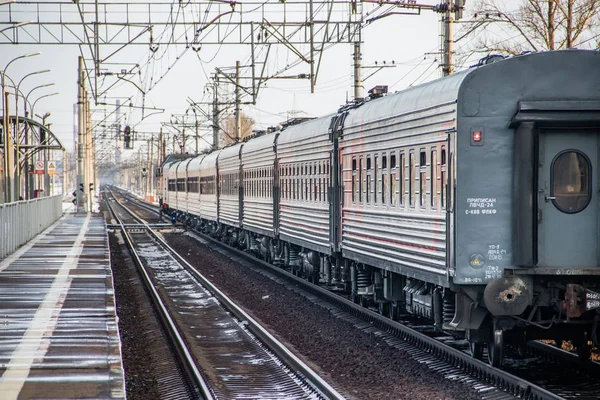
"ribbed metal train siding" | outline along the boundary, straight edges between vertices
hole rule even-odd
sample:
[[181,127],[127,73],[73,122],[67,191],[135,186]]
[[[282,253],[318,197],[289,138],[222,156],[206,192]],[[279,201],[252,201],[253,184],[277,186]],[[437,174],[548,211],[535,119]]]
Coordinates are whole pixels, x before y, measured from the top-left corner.
[[190,211],[189,202],[189,198],[191,197],[187,191],[187,172],[189,163],[191,160],[191,158],[182,161],[179,165],[177,172],[177,176],[178,180],[183,178],[184,184],[184,191],[180,192],[178,191],[178,204],[180,210],[189,213]]
[[[232,226],[239,227],[241,226],[240,216],[239,181],[235,195],[221,191],[218,198],[219,204],[219,222]],[[223,186],[223,175],[235,173],[239,180],[240,165],[240,153],[242,145],[236,145],[222,150],[217,161],[219,174],[219,191]]]
[[[388,114],[396,117],[364,123],[354,118],[344,130],[343,139],[339,141],[343,167],[344,198],[342,217],[342,253],[346,257],[439,284],[447,285],[446,250],[446,212],[439,204],[432,208],[429,197],[424,207],[419,204],[420,197],[416,196],[412,207],[408,199],[409,156],[409,149],[415,150],[415,164],[419,164],[419,151],[424,148],[428,153],[434,145],[445,146],[447,161],[450,156],[447,140],[449,131],[455,126],[456,110],[455,101],[436,106],[432,106],[399,115],[398,111]],[[378,154],[381,163],[381,154],[389,150],[405,151],[404,165],[400,165],[404,182],[404,204],[374,203],[353,203],[352,184],[353,177],[352,158],[360,154]],[[413,164],[413,185],[420,189],[419,167]],[[381,191],[381,180],[378,180],[377,191]],[[439,149],[437,155],[437,165],[441,160]],[[364,116],[368,115],[368,110],[361,110]],[[390,102],[386,105],[393,108],[394,104]]]
[[[217,221],[218,215],[217,195],[215,190],[215,194],[208,194],[200,193],[200,216],[205,219],[213,221]],[[200,167],[200,178],[212,176],[216,187],[217,175],[217,166],[216,162],[219,154],[219,151],[208,154],[202,161]]]
[[[190,214],[196,215],[200,215],[200,196],[199,191],[191,192],[188,187],[187,197],[188,201],[187,206]],[[204,156],[199,156],[192,159],[187,166],[187,178],[196,178],[197,176],[199,182],[200,170],[200,166],[202,159],[203,161]]]
[[168,167],[168,171],[165,172],[167,185],[166,188],[166,200],[164,200],[169,206],[173,208],[177,208],[177,192],[175,191],[169,190],[168,181],[173,179],[176,180],[177,176],[176,172],[179,162],[173,162]]
[[[320,202],[307,200],[289,199],[281,198],[279,213],[279,233],[281,238],[295,244],[325,253],[330,253],[330,231],[329,204],[325,195],[325,200]],[[288,128],[280,134],[277,144],[277,153],[280,169],[287,164],[298,165],[317,162],[329,162],[331,153],[333,149],[333,145],[329,138],[328,131],[331,115]]]
[[[244,192],[243,213],[243,225],[244,229],[273,237],[275,234],[273,223],[274,218],[273,213],[273,198],[261,198],[254,196],[249,192]],[[245,144],[242,150],[242,163],[244,171],[256,168],[269,168],[274,166],[275,158],[274,143],[278,134],[271,134],[254,139]]]

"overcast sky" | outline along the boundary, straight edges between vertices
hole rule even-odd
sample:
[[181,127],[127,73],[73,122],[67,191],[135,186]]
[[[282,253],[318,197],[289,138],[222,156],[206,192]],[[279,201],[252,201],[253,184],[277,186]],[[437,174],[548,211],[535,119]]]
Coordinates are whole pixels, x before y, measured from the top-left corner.
[[[141,113],[137,110],[127,115],[127,123],[143,131],[159,132],[161,121],[169,121],[171,114],[184,114],[188,106],[187,97],[197,101],[206,101],[205,88],[215,68],[233,67],[238,59],[246,63],[250,54],[250,45],[203,46],[199,52],[169,46],[168,51],[161,48],[155,53],[150,52],[149,46],[129,46],[114,57],[116,61],[150,66],[143,71],[147,88],[151,76],[154,83],[158,81],[146,95],[145,105],[167,110],[140,121]],[[424,10],[420,15],[395,15],[374,22],[363,30],[362,60],[363,65],[394,61],[396,67],[384,69],[364,82],[363,95],[370,88],[379,84],[389,85],[390,92],[441,77],[439,48],[440,42],[440,29],[439,14]],[[243,106],[243,112],[255,120],[255,129],[262,129],[283,121],[292,114],[303,116],[320,116],[331,112],[353,96],[352,47],[348,44],[339,44],[325,51],[314,94],[310,94],[309,80],[271,80],[260,93],[256,106]],[[40,100],[35,107],[35,114],[51,113],[52,130],[70,150],[73,144],[73,105],[77,100],[77,58],[80,53],[78,46],[58,45],[0,45],[0,69],[13,57],[41,50],[42,55],[16,61],[8,68],[8,75],[17,82],[27,73],[49,68],[51,72],[27,78],[21,85],[24,94],[37,85],[53,82],[55,86],[37,90],[31,95],[30,102],[45,93],[59,92],[59,95]],[[142,103],[141,93],[134,85],[121,81],[107,96],[106,102],[114,103],[116,99],[133,97],[133,104],[139,107]],[[273,46],[269,58],[268,71],[277,71],[297,59],[291,51],[283,46]],[[111,111],[112,107],[94,107],[93,120],[98,121]],[[309,72],[309,68],[305,63],[283,74],[288,75]],[[474,38],[469,37],[457,44],[458,52]],[[0,21],[6,21],[6,4],[0,7]],[[101,56],[113,51],[107,46],[101,46]],[[421,0],[420,4],[435,4],[434,0]],[[106,65],[108,69],[118,71],[122,67]],[[151,53],[155,57],[150,64],[146,63]],[[369,75],[371,70],[363,70],[363,76]],[[518,0],[506,0],[508,6]],[[108,123],[114,122],[114,117],[108,117]],[[465,18],[470,14],[468,3]],[[194,121],[189,113],[188,123]]]

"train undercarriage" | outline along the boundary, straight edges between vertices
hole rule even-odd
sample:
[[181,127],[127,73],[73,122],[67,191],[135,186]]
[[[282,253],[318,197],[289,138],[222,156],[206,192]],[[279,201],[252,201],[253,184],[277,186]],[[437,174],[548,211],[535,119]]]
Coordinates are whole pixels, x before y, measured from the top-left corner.
[[[170,209],[167,214],[175,215],[178,221],[230,245],[248,251],[261,259],[274,265],[289,269],[294,274],[310,281],[347,294],[356,303],[375,309],[381,314],[394,320],[409,313],[432,321],[434,329],[467,340],[473,357],[482,359],[486,353],[489,363],[494,366],[501,366],[505,347],[510,346],[522,350],[527,342],[533,340],[553,340],[559,348],[568,340],[582,359],[589,358],[593,347],[600,348],[600,297],[598,283],[590,281],[578,280],[574,277],[529,279],[532,299],[523,312],[516,315],[493,315],[486,306],[485,285],[443,287],[427,282],[345,259],[339,255],[327,255],[267,236],[212,221],[203,220],[195,216]],[[509,290],[506,294],[509,300],[512,295]]]

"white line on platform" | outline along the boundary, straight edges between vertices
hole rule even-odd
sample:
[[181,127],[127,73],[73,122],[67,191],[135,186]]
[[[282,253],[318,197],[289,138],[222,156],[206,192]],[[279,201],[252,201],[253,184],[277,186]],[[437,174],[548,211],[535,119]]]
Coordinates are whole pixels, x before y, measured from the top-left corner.
[[10,361],[6,366],[6,370],[0,379],[0,391],[2,400],[16,400],[26,381],[33,363],[37,360],[41,361],[46,353],[61,310],[72,281],[69,271],[77,267],[78,260],[83,248],[83,242],[91,216],[92,215],[88,213],[74,244],[58,272],[50,288],[18,346],[13,353]]

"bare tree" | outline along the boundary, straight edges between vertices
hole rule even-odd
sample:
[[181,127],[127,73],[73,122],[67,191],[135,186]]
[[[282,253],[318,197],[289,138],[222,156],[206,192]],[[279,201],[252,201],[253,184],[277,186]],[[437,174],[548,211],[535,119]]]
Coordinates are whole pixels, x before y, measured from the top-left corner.
[[[474,20],[468,28],[469,32],[483,31],[474,47],[476,53],[485,53],[498,52],[510,54],[519,54],[526,50],[537,51],[566,49],[575,47],[584,48],[600,48],[600,0],[522,0],[517,10],[511,10],[500,0],[479,0],[474,7]],[[498,38],[497,32],[503,32],[506,38]],[[499,28],[491,35],[489,30],[494,30],[494,26]]]
[[[231,144],[235,142],[236,134],[236,124],[235,115],[232,115],[224,119],[220,133],[220,143],[223,147]],[[247,116],[243,113],[240,114],[241,120],[240,128],[241,132],[240,137],[242,139],[252,134],[252,129],[254,124],[254,120]]]

